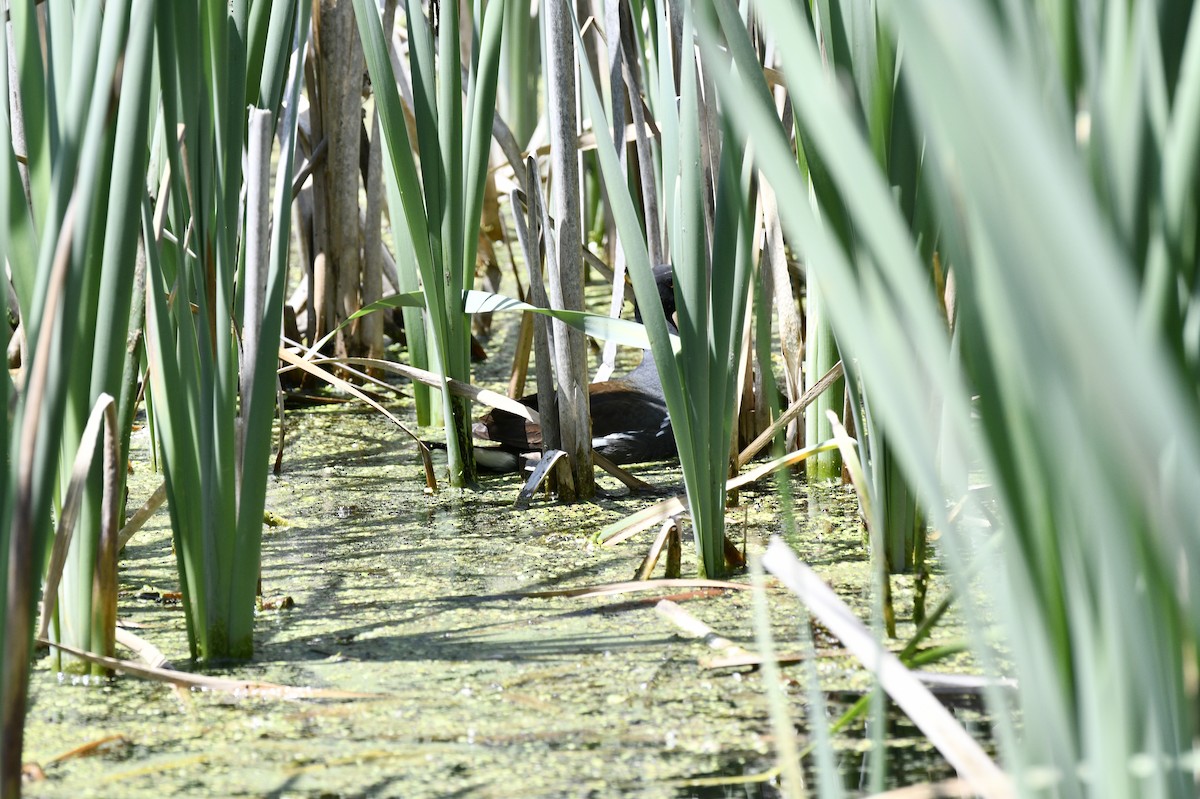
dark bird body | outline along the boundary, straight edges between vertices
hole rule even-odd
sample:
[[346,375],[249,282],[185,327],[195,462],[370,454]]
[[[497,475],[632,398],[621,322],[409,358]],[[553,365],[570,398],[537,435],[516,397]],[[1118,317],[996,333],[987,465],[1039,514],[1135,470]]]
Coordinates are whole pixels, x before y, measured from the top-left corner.
[[[635,463],[676,457],[677,451],[661,383],[652,353],[645,349],[641,363],[627,375],[603,382],[590,384],[588,388],[592,428],[592,445],[595,450],[617,464]],[[516,469],[523,455],[542,452],[541,426],[509,412],[495,409],[480,419],[472,428],[476,437],[496,443],[498,448],[476,448],[477,463],[483,468],[500,471]],[[673,318],[675,307],[672,271],[667,264],[655,268],[655,278],[670,330],[675,333]],[[537,410],[537,395],[533,394],[519,399],[522,404]]]

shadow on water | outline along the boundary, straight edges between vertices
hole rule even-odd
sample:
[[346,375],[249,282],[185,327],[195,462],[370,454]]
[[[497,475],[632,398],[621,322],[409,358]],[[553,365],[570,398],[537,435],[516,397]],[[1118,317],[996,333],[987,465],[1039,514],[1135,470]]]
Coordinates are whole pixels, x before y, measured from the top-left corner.
[[[893,704],[888,701],[885,717],[885,771],[886,787],[938,783],[958,776],[953,768],[935,752],[914,724]],[[675,799],[774,799],[784,796],[777,779],[763,779],[764,775],[773,773],[775,759],[752,752],[725,752],[724,764],[709,774],[695,775],[693,782],[710,784],[684,786],[678,789]],[[850,795],[871,795],[871,771],[874,758],[873,739],[864,723],[860,722],[833,738],[834,758],[840,785]],[[990,741],[990,725],[984,713],[980,699],[977,694],[947,695],[940,697],[958,721],[980,741]],[[834,691],[826,697],[833,716],[846,712],[860,696]],[[807,788],[814,791],[820,780],[811,759],[805,762],[804,777]]]
[[[512,475],[486,478],[479,489],[426,494],[412,445],[371,415],[338,410],[293,414],[284,474],[270,483],[268,509],[285,523],[265,529],[262,572],[266,597],[289,596],[293,609],[259,613],[255,661],[221,670],[227,676],[371,694],[365,699],[286,702],[203,693],[182,694],[124,677],[87,688],[60,685],[43,660],[35,668],[26,759],[43,762],[49,779],[27,786],[27,796],[79,798],[88,796],[445,797],[774,797],[777,788],[760,777],[773,767],[773,742],[759,673],[743,670],[704,670],[697,661],[711,652],[703,642],[683,636],[653,609],[663,592],[596,598],[519,598],[517,593],[628,580],[644,553],[649,534],[614,548],[594,547],[589,538],[600,527],[653,501],[625,496],[567,507],[542,502],[524,513],[510,509],[519,484]],[[122,563],[120,617],[181,665],[188,661],[182,609],[152,598],[177,587],[165,512],[129,545]],[[803,528],[791,543],[865,616],[867,571],[852,501],[842,492],[846,518],[820,520]],[[741,646],[754,650],[748,591],[680,598],[689,611]],[[745,490],[729,521],[733,536],[754,551],[782,529],[777,499],[770,489]],[[917,775],[946,772],[944,761],[914,744],[920,737],[900,727],[889,731],[891,764],[911,762]],[[801,611],[792,599],[774,588],[772,625],[778,648],[794,644]],[[831,690],[861,691],[862,673],[845,658],[828,658],[820,666]],[[838,738],[846,783],[857,791],[865,736],[860,729]],[[55,761],[57,754],[109,734],[121,739],[92,757]],[[152,492],[158,479],[143,464],[130,481],[134,504]],[[793,720],[804,719],[804,687],[793,678],[784,686]],[[678,482],[677,465],[641,469],[643,478],[662,484]],[[695,573],[694,551],[685,546],[684,573]]]

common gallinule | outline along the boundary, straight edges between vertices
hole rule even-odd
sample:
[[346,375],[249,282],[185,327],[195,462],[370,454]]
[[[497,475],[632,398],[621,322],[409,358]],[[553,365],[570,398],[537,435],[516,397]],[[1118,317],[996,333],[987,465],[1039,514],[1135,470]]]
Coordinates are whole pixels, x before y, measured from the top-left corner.
[[[652,353],[647,348],[639,365],[624,377],[588,385],[592,427],[592,447],[617,465],[673,458],[677,452],[661,383]],[[482,468],[494,471],[510,471],[519,467],[523,456],[542,451],[542,433],[539,425],[506,411],[494,409],[473,425],[473,433],[478,438],[496,443],[497,447],[475,449],[477,464]],[[669,331],[678,333],[674,320],[675,301],[672,269],[670,265],[659,265],[653,270]],[[536,410],[538,397],[534,394],[521,398],[520,402]],[[635,303],[635,317],[640,323],[641,317]]]

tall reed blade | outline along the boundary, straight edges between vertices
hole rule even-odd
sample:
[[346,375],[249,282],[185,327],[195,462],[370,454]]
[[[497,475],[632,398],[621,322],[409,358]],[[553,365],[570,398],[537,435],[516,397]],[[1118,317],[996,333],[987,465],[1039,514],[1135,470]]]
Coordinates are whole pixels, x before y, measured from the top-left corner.
[[[386,146],[385,176],[389,182],[389,199],[399,198],[401,208],[391,208],[393,224],[403,219],[407,235],[396,237],[413,245],[431,336],[431,365],[442,377],[470,382],[469,321],[462,307],[463,290],[473,277],[497,85],[504,1],[488,3],[467,91],[467,122],[464,127],[457,6],[443,8],[436,59],[432,26],[415,3],[408,6],[411,67],[420,165],[414,156],[386,41],[391,32],[383,31],[377,10],[366,0],[355,0],[355,11]],[[442,384],[442,401],[451,485],[462,485],[474,479],[474,461],[471,446],[469,401],[453,394]]]
[[[847,251],[813,211],[806,182],[776,124],[773,106],[745,52],[746,30],[729,22],[728,4],[716,0],[718,22],[702,36],[706,58],[737,64],[737,74],[716,70],[720,91],[739,98],[743,112],[733,119],[776,189],[791,243],[828,267],[812,275],[837,302],[833,316],[835,334],[862,376],[864,396],[933,525],[971,625],[975,654],[987,668],[996,668],[994,630],[1019,678],[1023,727],[1018,739],[1007,699],[992,694],[996,735],[1019,778],[1053,769],[1061,795],[1084,795],[1100,784],[1116,795],[1187,795],[1193,788],[1189,763],[1198,699],[1186,682],[1178,653],[1193,651],[1200,626],[1187,576],[1200,564],[1195,528],[1200,474],[1200,439],[1193,381],[1180,382],[1173,325],[1144,324],[1141,278],[1165,269],[1174,286],[1195,266],[1174,261],[1166,247],[1139,244],[1158,217],[1159,186],[1170,182],[1144,154],[1162,141],[1143,132],[1185,128],[1195,109],[1170,100],[1194,96],[1178,68],[1200,33],[1193,8],[1185,36],[1164,36],[1156,5],[1106,5],[1094,27],[1078,27],[1084,83],[1122,91],[1060,92],[1053,82],[1074,74],[1075,61],[1055,62],[1061,24],[1045,25],[1046,6],[922,2],[881,4],[884,34],[902,57],[898,73],[913,109],[914,141],[923,141],[922,169],[932,172],[929,223],[914,224],[857,120],[847,112],[841,85],[828,79],[806,15],[783,1],[762,2],[763,25],[777,43],[797,116],[811,142],[805,157],[821,162],[855,228],[855,250]],[[978,529],[950,518],[950,501],[1001,524],[1000,566],[968,583],[967,554],[980,545]],[[939,229],[934,252],[956,277],[958,307],[953,348],[931,283],[923,230]],[[1087,170],[1092,148],[1112,144],[1121,158],[1105,176]],[[1094,140],[1096,114],[1107,128]],[[967,495],[965,476],[982,486]]]
[[[4,488],[0,506],[0,575],[5,601],[0,621],[4,651],[0,673],[0,794],[19,794],[21,751],[35,595],[39,589],[52,520],[56,482],[65,487],[68,479],[58,474],[64,452],[73,456],[79,440],[70,430],[94,386],[118,384],[122,370],[133,260],[137,222],[121,215],[141,192],[137,165],[145,159],[145,125],[152,16],[144,3],[79,9],[57,6],[43,15],[30,3],[17,3],[10,10],[15,45],[16,83],[10,87],[5,69],[5,116],[11,136],[0,158],[0,257],[11,264],[25,346],[19,394],[7,376],[0,392],[6,410]],[[115,587],[93,598],[101,507],[96,493],[92,530],[76,539],[76,605],[63,613],[74,635],[102,649],[115,620],[109,612]],[[59,37],[39,37],[39,16]],[[123,59],[138,70],[126,76],[118,68]],[[0,46],[0,60],[8,64],[7,39]],[[109,429],[110,457],[117,436]],[[94,598],[106,609],[92,611]],[[102,570],[112,577],[111,563]]]
[[[245,8],[223,10],[209,4],[159,4],[157,18],[165,128],[180,137],[167,142],[172,176],[165,220],[173,236],[161,236],[145,207],[142,219],[147,238],[161,242],[149,250],[147,321],[151,383],[150,396],[162,449],[177,558],[193,656],[208,660],[249,657],[253,651],[253,625],[266,475],[275,392],[274,377],[283,299],[296,107],[307,33],[307,4],[295,3],[289,13],[271,14],[268,24],[255,24],[254,33],[272,47],[244,41],[237,32],[246,29]],[[243,226],[265,216],[266,190],[260,184],[249,192],[261,206],[242,208],[242,154],[246,147],[246,100],[271,102],[281,147],[268,265],[266,231]],[[283,77],[256,73],[249,54],[261,52],[264,66],[283,71],[291,54],[287,105],[282,107]],[[249,163],[261,163],[261,145]]]
[[[672,257],[680,343],[678,352],[671,346],[650,267],[647,243],[614,146],[594,78],[586,70],[583,82],[585,106],[593,121],[601,169],[633,283],[654,352],[676,438],[696,535],[701,574],[715,576],[725,573],[724,532],[725,485],[734,418],[736,383],[752,264],[749,237],[752,202],[750,162],[737,143],[722,135],[724,127],[701,125],[702,105],[716,102],[702,94],[690,9],[683,9],[680,41],[672,41],[672,26],[662,6],[658,17],[657,75],[660,97],[679,97],[678,110],[671,101],[663,103],[660,118],[662,149],[659,183],[664,189],[664,228]],[[672,65],[672,53],[679,55],[681,67],[677,83]],[[717,169],[706,167],[710,155]]]
[[[153,49],[153,20],[146,3],[138,3],[129,20],[120,20],[115,6],[106,13],[103,32],[110,37],[100,47],[98,69],[101,75],[117,71],[119,59],[124,59],[111,150],[111,167],[96,175],[101,184],[93,201],[80,207],[93,220],[80,253],[86,290],[80,310],[80,328],[73,348],[86,356],[73,370],[63,434],[63,463],[72,458],[93,404],[104,394],[119,396],[132,393],[122,380],[135,378],[138,350],[129,351],[127,343],[139,323],[131,318],[138,234],[137,213],[144,187],[150,122],[149,107]],[[110,656],[112,635],[104,608],[111,599],[94,597],[93,578],[99,565],[98,550],[103,519],[100,469],[95,467],[84,492],[82,511],[64,577],[57,635],[69,645]],[[94,102],[88,127],[97,133],[107,126],[109,109]],[[60,473],[60,492],[65,492],[69,477]],[[118,493],[124,494],[124,470],[118,477]]]

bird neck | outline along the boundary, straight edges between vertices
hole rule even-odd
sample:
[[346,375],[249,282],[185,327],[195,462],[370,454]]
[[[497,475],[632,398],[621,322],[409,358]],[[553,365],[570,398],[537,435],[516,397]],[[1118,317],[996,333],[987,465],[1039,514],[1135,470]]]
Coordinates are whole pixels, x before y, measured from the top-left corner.
[[641,390],[659,396],[663,394],[661,381],[652,351],[648,348],[643,351],[643,360],[623,379]]

